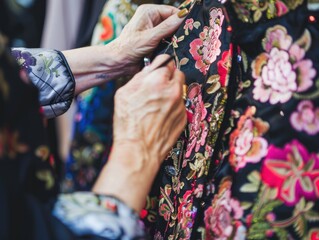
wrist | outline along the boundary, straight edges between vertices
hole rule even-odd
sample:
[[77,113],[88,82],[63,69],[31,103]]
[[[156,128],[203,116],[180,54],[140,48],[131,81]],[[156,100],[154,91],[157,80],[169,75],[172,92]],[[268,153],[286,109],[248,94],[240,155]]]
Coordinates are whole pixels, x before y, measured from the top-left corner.
[[150,155],[142,142],[138,140],[137,141],[131,140],[123,140],[119,141],[115,141],[113,145],[111,154],[107,164],[103,169],[93,189],[93,192],[100,194],[112,195],[121,200],[138,212],[143,208],[147,194],[149,193],[151,186],[160,166],[159,165],[159,161]]
[[113,144],[111,157],[110,161],[114,161],[119,164],[127,166],[126,170],[127,169],[132,172],[141,173],[148,172],[148,173],[152,170],[156,170],[160,167],[157,155],[151,153],[148,148],[143,141],[136,139],[115,139]]
[[121,40],[117,39],[115,39],[115,40],[104,46],[104,49],[105,55],[111,56],[111,58],[108,57],[108,60],[103,61],[102,64],[108,68],[109,68],[109,64],[111,60],[113,74],[117,75],[117,78],[127,76],[131,76],[138,72],[140,70],[140,66],[134,62],[131,58],[130,53],[129,55],[130,50],[127,46],[121,43]]

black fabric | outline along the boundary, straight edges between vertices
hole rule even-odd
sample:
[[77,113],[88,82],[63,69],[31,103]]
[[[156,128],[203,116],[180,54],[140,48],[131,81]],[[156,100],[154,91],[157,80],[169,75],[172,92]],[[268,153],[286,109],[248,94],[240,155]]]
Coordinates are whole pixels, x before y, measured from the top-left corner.
[[85,3],[83,10],[81,23],[80,26],[78,33],[76,42],[75,47],[78,47],[89,46],[92,36],[94,28],[103,8],[103,7],[107,0],[86,0]]
[[15,0],[0,0],[0,31],[4,32],[11,40],[9,45],[19,47],[39,47],[41,39],[44,22],[46,5],[46,0],[35,0],[30,2],[32,2],[30,6],[23,6]]

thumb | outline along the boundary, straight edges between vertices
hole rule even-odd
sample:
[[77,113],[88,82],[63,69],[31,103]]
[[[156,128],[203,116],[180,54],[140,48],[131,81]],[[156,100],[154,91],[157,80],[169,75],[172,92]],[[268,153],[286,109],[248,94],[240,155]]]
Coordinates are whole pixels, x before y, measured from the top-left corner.
[[185,9],[183,9],[177,13],[172,15],[166,19],[154,28],[154,33],[156,33],[156,37],[160,39],[165,38],[170,36],[177,30],[180,25],[184,20],[188,13],[188,11],[185,7]]

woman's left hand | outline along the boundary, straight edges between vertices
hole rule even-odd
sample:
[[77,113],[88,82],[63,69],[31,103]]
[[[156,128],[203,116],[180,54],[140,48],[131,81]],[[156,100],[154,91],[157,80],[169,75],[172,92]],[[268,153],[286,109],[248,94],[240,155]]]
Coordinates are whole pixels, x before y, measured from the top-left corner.
[[149,55],[158,45],[162,39],[173,34],[173,33],[182,22],[187,13],[186,9],[180,11],[175,7],[164,5],[146,4],[139,7],[131,20],[125,27],[119,37],[110,43],[104,46],[95,46],[63,51],[73,74],[75,78],[76,84],[75,93],[76,95],[88,89],[104,83],[110,80],[125,76],[132,76],[140,70],[142,58]]
[[140,68],[141,59],[151,53],[158,45],[163,38],[170,36],[174,33],[182,22],[187,13],[188,13],[186,9],[180,10],[174,7],[165,5],[145,4],[137,8],[136,12],[128,24],[124,28],[119,37],[110,44],[115,48],[129,67],[129,73],[132,74],[136,73]]

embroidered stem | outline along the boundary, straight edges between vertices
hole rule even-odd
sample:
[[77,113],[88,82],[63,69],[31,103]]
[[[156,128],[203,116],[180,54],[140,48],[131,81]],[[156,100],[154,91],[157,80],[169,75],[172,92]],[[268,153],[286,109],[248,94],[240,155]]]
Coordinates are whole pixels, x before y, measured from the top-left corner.
[[285,228],[291,225],[298,219],[301,214],[300,211],[299,213],[292,217],[288,219],[280,221],[272,222],[271,223],[272,226],[275,227],[281,228]]

